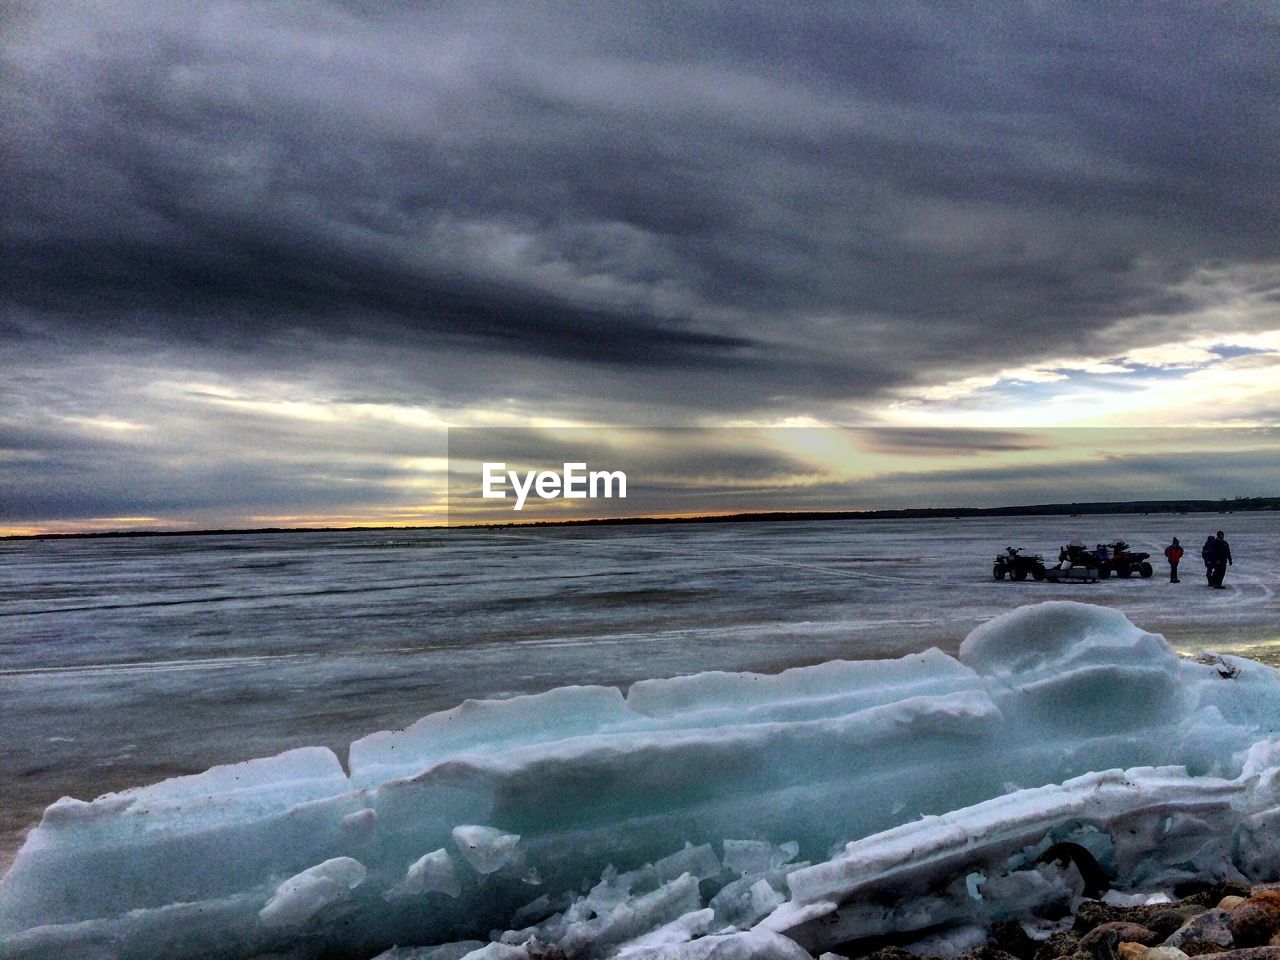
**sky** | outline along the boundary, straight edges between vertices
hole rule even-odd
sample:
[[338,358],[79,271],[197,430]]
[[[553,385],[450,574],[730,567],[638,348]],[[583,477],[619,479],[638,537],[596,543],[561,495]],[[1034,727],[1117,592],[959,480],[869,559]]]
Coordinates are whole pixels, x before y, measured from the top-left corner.
[[[760,4],[289,2],[15,2],[0,10],[0,160],[4,173],[0,404],[0,532],[281,525],[434,523],[444,516],[449,430],[680,427],[705,431],[698,477],[719,476],[707,509],[876,507],[910,474],[913,505],[944,504],[957,488],[928,479],[992,467],[969,496],[996,502],[1072,488],[1070,470],[1034,489],[1009,483],[1010,464],[986,461],[992,431],[1136,427],[1182,431],[1189,456],[1215,431],[1272,426],[1280,406],[1280,13],[1273,4],[958,3]],[[1151,465],[1171,496],[1280,494],[1253,441],[1182,470],[1162,439]],[[739,456],[744,429],[835,437],[786,454],[766,498],[743,497],[756,461]],[[877,460],[878,436],[923,437],[909,465]],[[1144,496],[1131,472],[1118,471],[1114,499]],[[1037,443],[1033,473],[1065,459]]]

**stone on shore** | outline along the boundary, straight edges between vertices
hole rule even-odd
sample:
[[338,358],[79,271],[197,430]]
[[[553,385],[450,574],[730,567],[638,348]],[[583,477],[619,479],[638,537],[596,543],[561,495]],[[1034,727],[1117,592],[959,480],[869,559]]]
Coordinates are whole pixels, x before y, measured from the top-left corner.
[[1242,948],[1262,947],[1269,944],[1273,936],[1280,932],[1280,890],[1258,889],[1246,900],[1230,911],[1235,945]]
[[1233,938],[1232,917],[1230,912],[1224,909],[1214,908],[1198,914],[1190,919],[1164,941],[1163,945],[1178,948],[1190,956],[1217,953],[1236,946]]
[[1076,952],[1077,956],[1086,957],[1090,960],[1118,960],[1117,948],[1121,942],[1133,942],[1148,946],[1156,944],[1159,940],[1158,935],[1149,929],[1136,923],[1121,921],[1113,921],[1101,924],[1080,938]]
[[1162,942],[1175,933],[1193,918],[1204,912],[1207,908],[1198,904],[1179,904],[1168,906],[1153,912],[1143,924],[1158,934]]
[[1280,947],[1270,946],[1259,946],[1261,947],[1241,948],[1212,954],[1204,955],[1213,960],[1280,960]]

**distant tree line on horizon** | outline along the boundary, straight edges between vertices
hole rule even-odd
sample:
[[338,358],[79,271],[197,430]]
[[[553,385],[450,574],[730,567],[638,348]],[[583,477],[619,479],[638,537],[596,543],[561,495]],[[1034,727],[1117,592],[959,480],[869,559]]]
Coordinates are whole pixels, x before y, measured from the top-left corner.
[[[1113,501],[1061,503],[995,507],[933,507],[866,510],[745,512],[733,514],[674,517],[651,516],[501,523],[455,524],[456,528],[531,526],[594,526],[671,523],[761,522],[803,520],[928,519],[955,519],[977,517],[1136,514],[1221,513],[1280,510],[1280,497],[1238,497],[1209,499]],[[385,527],[350,526],[300,528],[270,527],[167,531],[134,530],[31,534],[0,537],[5,540],[216,535],[431,529],[419,526]]]

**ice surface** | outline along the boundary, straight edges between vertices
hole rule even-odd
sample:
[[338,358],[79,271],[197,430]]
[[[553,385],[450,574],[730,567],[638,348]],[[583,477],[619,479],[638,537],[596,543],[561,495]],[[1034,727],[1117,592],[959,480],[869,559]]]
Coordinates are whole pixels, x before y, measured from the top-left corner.
[[[531,530],[428,530],[2,542],[0,546],[0,667],[5,787],[0,813],[0,867],[5,866],[47,805],[64,794],[83,797],[303,745],[327,745],[344,758],[348,742],[372,730],[399,728],[470,698],[494,699],[577,684],[614,684],[712,669],[774,672],[799,663],[900,657],[935,645],[951,653],[976,624],[1035,599],[1084,599],[1112,606],[1186,650],[1207,646],[1277,662],[1280,646],[1275,621],[1280,565],[1272,562],[1280,535],[1280,512],[1228,516],[1027,517],[847,522],[731,523]],[[1087,543],[1125,538],[1157,556],[1173,534],[1195,543],[1224,527],[1236,553],[1226,591],[1208,592],[1184,561],[1184,584],[1114,579],[1090,586],[992,580],[991,558],[1011,543],[1051,552],[1076,535]]]
[[150,958],[350,955],[482,941],[470,960],[535,960],[553,946],[571,960],[627,958],[799,958],[845,940],[893,932],[962,945],[995,920],[1060,912],[1081,892],[1076,873],[1036,859],[1052,842],[1072,841],[1090,848],[1121,892],[1150,895],[1192,876],[1271,876],[1280,868],[1280,744],[1273,739],[1280,710],[1280,674],[1238,656],[1186,659],[1112,610],[1067,601],[1018,609],[973,631],[955,659],[935,650],[890,661],[836,662],[774,674],[720,673],[638,682],[625,694],[611,687],[573,687],[533,697],[470,703],[352,744],[348,776],[330,750],[312,748],[83,802],[65,800],[51,806],[0,884],[0,957],[119,956]]

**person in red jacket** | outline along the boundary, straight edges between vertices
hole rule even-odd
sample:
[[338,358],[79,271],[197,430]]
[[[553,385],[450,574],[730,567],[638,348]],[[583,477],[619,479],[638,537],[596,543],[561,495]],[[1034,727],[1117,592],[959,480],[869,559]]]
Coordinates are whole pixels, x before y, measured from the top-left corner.
[[1170,583],[1179,583],[1178,572],[1178,565],[1184,553],[1183,549],[1178,538],[1174,537],[1171,544],[1163,551],[1169,563],[1170,569]]

